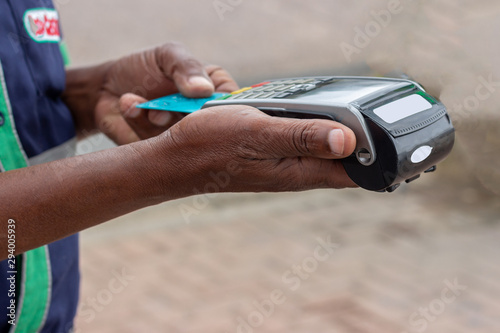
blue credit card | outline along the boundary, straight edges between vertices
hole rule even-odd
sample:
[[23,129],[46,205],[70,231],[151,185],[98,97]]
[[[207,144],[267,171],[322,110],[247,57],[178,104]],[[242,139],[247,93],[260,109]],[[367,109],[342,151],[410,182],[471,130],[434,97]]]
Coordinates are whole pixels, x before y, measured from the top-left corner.
[[229,95],[226,93],[215,93],[211,96],[207,98],[189,98],[185,97],[179,93],[177,93],[143,103],[136,106],[137,108],[150,109],[169,111],[189,113],[200,110],[205,103],[209,101],[217,99]]

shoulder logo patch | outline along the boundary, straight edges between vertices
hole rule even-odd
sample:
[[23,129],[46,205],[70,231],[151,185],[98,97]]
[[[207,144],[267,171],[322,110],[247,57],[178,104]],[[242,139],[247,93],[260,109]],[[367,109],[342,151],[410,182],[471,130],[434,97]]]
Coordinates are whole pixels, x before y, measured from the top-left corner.
[[23,18],[24,26],[29,36],[36,42],[60,42],[61,38],[59,26],[59,17],[56,10],[48,8],[37,8],[35,9],[31,9],[26,11]]

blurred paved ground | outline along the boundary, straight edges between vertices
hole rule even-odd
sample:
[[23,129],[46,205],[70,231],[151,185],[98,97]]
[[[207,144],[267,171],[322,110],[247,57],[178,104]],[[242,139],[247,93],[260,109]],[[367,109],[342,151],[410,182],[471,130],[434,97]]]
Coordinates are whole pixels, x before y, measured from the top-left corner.
[[[266,78],[305,74],[368,74],[404,70],[442,97],[458,126],[458,144],[451,157],[436,172],[389,195],[356,190],[331,191],[327,190],[280,194],[231,194],[211,196],[187,224],[179,207],[201,207],[201,198],[188,198],[139,211],[82,233],[82,300],[76,332],[195,332],[218,333],[241,332],[332,332],[339,333],[492,332],[500,331],[500,248],[499,153],[497,101],[500,97],[495,84],[491,96],[465,108],[473,99],[479,85],[478,77],[500,77],[500,67],[496,63],[500,53],[491,36],[497,32],[499,5],[492,1],[438,1],[430,3],[401,0],[401,11],[348,62],[338,45],[344,42],[354,44],[355,30],[375,20],[374,13],[389,9],[390,1],[374,1],[369,4],[349,1],[235,1],[221,19],[211,1],[177,0],[146,0],[139,3],[128,0],[86,1],[58,0],[66,37],[75,66],[98,62],[170,40],[183,41],[198,57],[227,67],[242,86]],[[319,245],[329,240],[335,244],[329,253]],[[98,139],[99,147],[107,146]]]
[[[77,326],[81,332],[335,332],[343,333],[362,332],[379,333],[424,332],[499,332],[500,270],[498,242],[500,235],[498,199],[468,186],[460,187],[450,184],[451,179],[437,172],[393,194],[378,194],[355,190],[335,191],[323,190],[300,193],[219,195],[209,199],[209,204],[186,222],[178,208],[184,205],[194,208],[201,203],[189,198],[141,211],[82,233],[82,304]],[[330,252],[317,249],[321,244],[333,242]]]

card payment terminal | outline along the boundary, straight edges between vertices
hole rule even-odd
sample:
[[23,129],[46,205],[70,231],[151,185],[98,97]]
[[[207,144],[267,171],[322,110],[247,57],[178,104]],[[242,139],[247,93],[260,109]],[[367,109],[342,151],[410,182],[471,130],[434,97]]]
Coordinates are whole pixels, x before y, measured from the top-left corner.
[[350,178],[359,186],[368,190],[393,192],[402,182],[409,182],[418,178],[422,173],[434,171],[436,163],[444,159],[452,149],[454,142],[454,128],[443,104],[431,96],[417,83],[411,80],[387,78],[322,76],[272,80],[253,85],[204,103],[203,108],[220,105],[243,104],[252,106],[272,116],[307,119],[319,118],[337,121],[352,129],[356,135],[357,143],[354,154],[342,160],[343,165]]

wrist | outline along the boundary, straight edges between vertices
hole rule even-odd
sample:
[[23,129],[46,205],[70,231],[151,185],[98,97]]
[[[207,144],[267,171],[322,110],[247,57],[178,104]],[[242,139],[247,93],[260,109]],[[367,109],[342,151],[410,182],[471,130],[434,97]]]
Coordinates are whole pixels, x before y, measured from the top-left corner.
[[180,162],[178,149],[174,149],[170,140],[162,135],[153,138],[136,142],[125,146],[129,151],[126,158],[134,175],[136,182],[138,198],[144,198],[148,201],[148,205],[155,204],[187,196],[186,189],[186,183],[189,182],[189,165]]
[[210,175],[219,173],[219,164],[225,164],[218,160],[213,158],[213,154],[209,153],[210,147],[204,148],[198,144],[193,148],[193,142],[186,142],[177,136],[172,136],[170,130],[156,137],[139,142],[149,145],[148,151],[144,150],[144,158],[152,162],[148,164],[148,169],[153,182],[151,186],[153,196],[160,198],[160,201],[171,200],[208,192],[220,192],[222,189],[215,191],[213,188],[205,189],[205,185],[211,181]]

